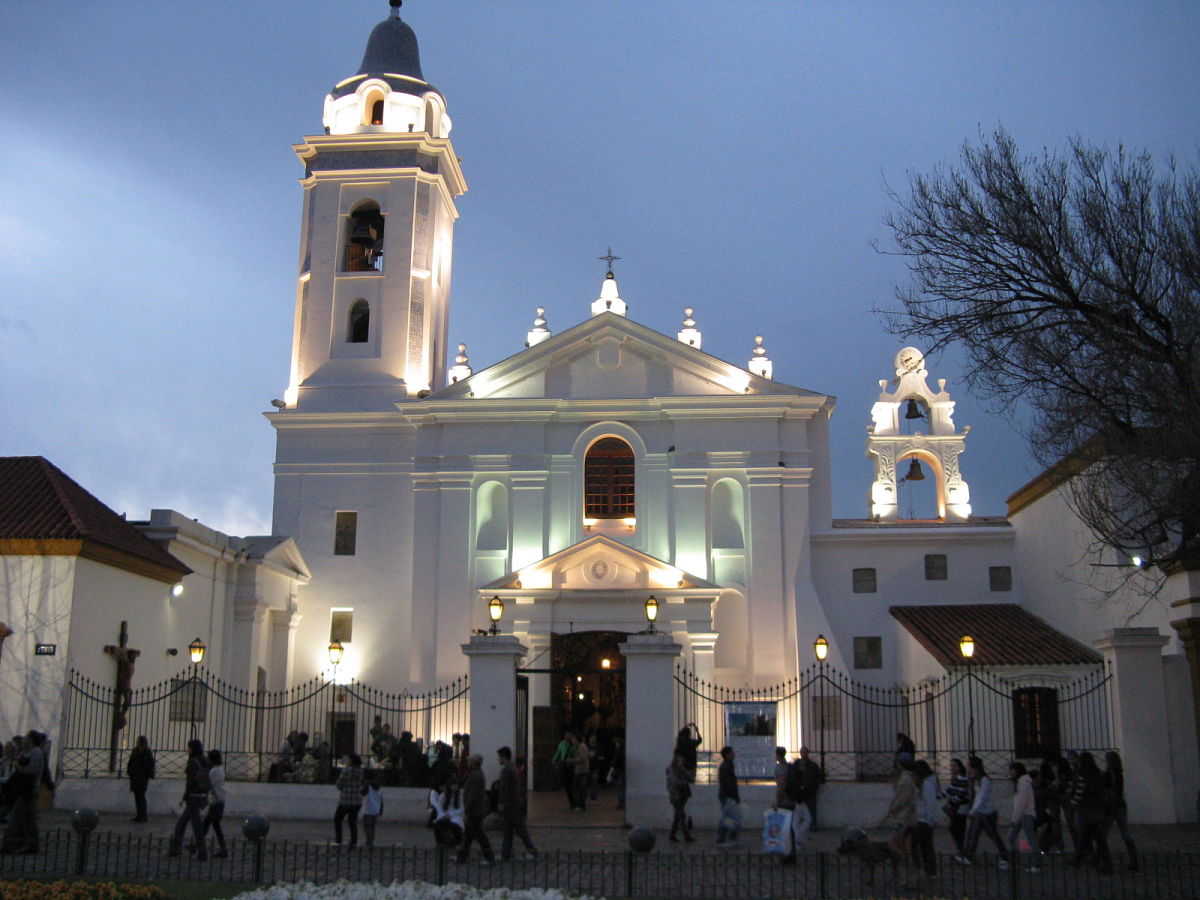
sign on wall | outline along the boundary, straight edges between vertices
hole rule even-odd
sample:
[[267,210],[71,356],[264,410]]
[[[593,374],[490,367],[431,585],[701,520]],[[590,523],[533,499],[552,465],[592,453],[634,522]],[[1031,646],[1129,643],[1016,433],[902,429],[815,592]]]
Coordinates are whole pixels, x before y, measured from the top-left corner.
[[725,702],[724,706],[727,743],[735,750],[735,770],[740,778],[774,778],[774,750],[776,746],[777,714],[777,703],[772,701],[755,701],[751,702]]

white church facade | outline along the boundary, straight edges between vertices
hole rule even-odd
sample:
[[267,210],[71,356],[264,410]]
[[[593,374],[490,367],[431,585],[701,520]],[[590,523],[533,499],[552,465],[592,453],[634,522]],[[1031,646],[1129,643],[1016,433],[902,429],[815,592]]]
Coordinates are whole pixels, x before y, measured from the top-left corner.
[[[540,307],[523,350],[475,372],[464,345],[451,350],[450,299],[456,200],[467,188],[453,145],[446,98],[423,77],[414,33],[393,11],[371,34],[360,72],[338,83],[324,102],[324,131],[294,145],[305,171],[292,349],[286,390],[266,416],[277,437],[272,538],[226,538],[168,510],[135,527],[174,556],[146,590],[150,606],[179,574],[186,598],[209,597],[211,608],[158,606],[151,622],[173,648],[205,630],[214,674],[250,692],[336,678],[419,695],[473,672],[472,646],[486,646],[490,603],[501,603],[495,646],[510,648],[509,678],[525,677],[524,710],[506,714],[537,770],[548,742],[606,705],[618,730],[652,719],[667,740],[680,725],[672,703],[674,666],[706,685],[764,690],[802,678],[820,636],[829,642],[825,665],[870,688],[917,687],[959,670],[958,638],[971,632],[995,678],[1052,692],[1086,670],[1109,670],[1114,710],[1110,738],[1132,768],[1154,773],[1130,814],[1143,822],[1193,818],[1197,756],[1187,649],[1175,626],[1200,591],[1179,587],[1180,606],[1095,603],[1104,592],[1080,561],[1087,538],[1061,500],[1061,482],[1046,478],[1021,489],[1011,516],[975,516],[962,458],[970,430],[954,422],[954,400],[915,347],[898,348],[894,360],[856,362],[880,387],[873,409],[858,411],[867,427],[863,519],[833,518],[829,421],[836,402],[822,391],[779,382],[760,336],[743,365],[720,360],[702,350],[702,331],[689,308],[677,336],[639,325],[622,299],[611,252],[595,298],[580,298],[578,323],[553,334]],[[101,648],[118,613],[109,609],[104,620],[66,602],[77,621],[72,664],[103,677],[113,661]],[[652,626],[672,659],[649,691],[626,693],[619,675],[642,653],[649,598],[658,612]],[[900,488],[917,479],[931,481],[937,510],[928,519],[905,518]],[[793,751],[820,738],[807,713],[781,724],[778,741]],[[636,749],[656,798],[669,745]],[[472,680],[472,720],[494,687]],[[34,727],[5,706],[0,728]],[[6,594],[8,622],[32,601]],[[959,725],[940,745],[965,747]],[[166,677],[174,660],[155,661],[154,677]],[[361,752],[371,721],[355,721]],[[328,649],[342,648],[335,672]]]

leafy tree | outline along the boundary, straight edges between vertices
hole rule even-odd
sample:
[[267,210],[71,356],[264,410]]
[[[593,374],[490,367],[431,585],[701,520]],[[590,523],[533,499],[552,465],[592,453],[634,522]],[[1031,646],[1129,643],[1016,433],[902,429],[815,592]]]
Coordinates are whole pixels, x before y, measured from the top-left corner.
[[968,384],[1003,409],[1022,402],[1033,412],[1026,436],[1037,461],[1065,475],[1068,501],[1101,544],[1169,566],[1200,547],[1200,185],[1195,168],[1181,169],[1172,160],[1157,171],[1149,154],[1107,150],[1075,138],[1064,151],[1024,157],[1003,129],[964,146],[957,164],[910,176],[908,194],[890,193],[895,208],[884,219],[893,232],[897,254],[907,258],[913,283],[895,290],[899,306],[887,311],[891,332],[928,340],[932,351],[956,345],[966,351]]

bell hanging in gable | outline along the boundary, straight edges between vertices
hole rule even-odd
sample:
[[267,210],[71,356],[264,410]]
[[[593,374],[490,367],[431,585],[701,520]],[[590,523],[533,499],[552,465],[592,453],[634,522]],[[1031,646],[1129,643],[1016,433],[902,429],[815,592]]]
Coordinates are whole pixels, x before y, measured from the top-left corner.
[[907,400],[907,409],[905,415],[905,420],[922,419],[925,417],[920,408],[917,402],[913,397]]
[[915,457],[910,460],[910,466],[904,480],[909,482],[925,480],[925,476],[918,461]]

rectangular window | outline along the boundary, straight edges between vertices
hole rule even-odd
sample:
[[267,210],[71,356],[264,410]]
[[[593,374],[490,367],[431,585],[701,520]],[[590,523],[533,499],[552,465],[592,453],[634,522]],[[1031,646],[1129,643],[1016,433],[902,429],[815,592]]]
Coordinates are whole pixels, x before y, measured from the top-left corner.
[[1007,592],[1012,590],[1012,571],[1010,566],[993,566],[988,569],[989,577],[989,587],[991,592]]
[[948,569],[947,558],[945,554],[929,554],[924,556],[925,564],[925,580],[947,580],[948,574]]
[[348,511],[336,512],[335,525],[335,532],[334,555],[354,556],[356,552],[357,520],[357,513]]
[[876,569],[872,568],[856,568],[852,570],[852,584],[854,593],[875,593],[877,590]]
[[168,715],[170,721],[179,722],[204,722],[206,719],[208,692],[203,684],[194,679],[186,679],[172,678],[170,700]]
[[882,644],[881,637],[875,636],[853,637],[854,665],[856,669],[882,669]]
[[1016,757],[1024,759],[1029,758],[1039,759],[1046,756],[1056,756],[1061,750],[1061,743],[1057,707],[1057,692],[1054,688],[1032,687],[1015,689],[1012,694],[1013,706],[1014,746]]
[[335,609],[331,611],[330,630],[330,642],[338,641],[344,645],[352,641],[353,609]]

